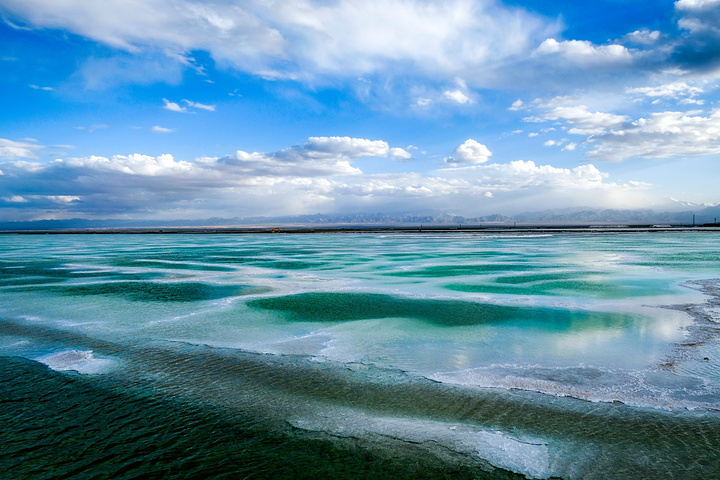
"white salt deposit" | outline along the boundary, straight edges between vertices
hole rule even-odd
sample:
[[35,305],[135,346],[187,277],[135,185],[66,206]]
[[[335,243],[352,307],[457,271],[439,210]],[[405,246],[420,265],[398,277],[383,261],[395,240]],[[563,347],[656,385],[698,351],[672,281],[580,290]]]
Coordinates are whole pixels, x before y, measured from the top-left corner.
[[76,371],[82,374],[94,374],[105,373],[115,368],[117,363],[114,359],[96,357],[91,350],[64,350],[62,351],[44,355],[35,359],[52,369],[58,371]]

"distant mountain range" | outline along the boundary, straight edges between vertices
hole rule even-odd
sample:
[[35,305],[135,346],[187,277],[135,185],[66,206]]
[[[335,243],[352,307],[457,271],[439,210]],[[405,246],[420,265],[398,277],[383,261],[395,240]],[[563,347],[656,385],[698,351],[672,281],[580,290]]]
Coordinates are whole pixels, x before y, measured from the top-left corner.
[[698,225],[716,223],[720,215],[720,205],[706,207],[697,206],[692,210],[659,212],[645,209],[623,210],[612,210],[574,209],[531,212],[508,216],[497,214],[475,217],[468,217],[446,213],[422,215],[416,214],[365,213],[343,214],[320,214],[272,217],[256,217],[212,218],[196,220],[151,220],[85,219],[45,220],[14,222],[0,222],[0,231],[17,231],[83,229],[208,227],[295,226],[353,226],[454,225],[471,227],[496,226],[608,225],[649,225],[658,224],[681,225]]

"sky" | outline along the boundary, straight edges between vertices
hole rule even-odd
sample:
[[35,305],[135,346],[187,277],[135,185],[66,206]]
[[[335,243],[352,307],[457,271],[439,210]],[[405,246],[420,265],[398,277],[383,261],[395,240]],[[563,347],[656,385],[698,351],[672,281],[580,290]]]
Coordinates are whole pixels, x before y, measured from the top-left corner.
[[720,203],[720,0],[597,0],[590,2],[459,0],[102,0],[0,0],[0,221],[82,218],[95,219],[190,219],[342,213],[447,213],[469,217],[572,208],[669,210]]

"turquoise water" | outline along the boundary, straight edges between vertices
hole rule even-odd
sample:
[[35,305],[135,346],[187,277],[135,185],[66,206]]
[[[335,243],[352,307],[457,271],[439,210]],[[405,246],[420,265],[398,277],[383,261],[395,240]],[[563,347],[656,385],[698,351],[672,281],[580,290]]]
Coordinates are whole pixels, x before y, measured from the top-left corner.
[[336,476],[362,478],[551,478],[710,478],[720,476],[720,437],[720,353],[713,323],[720,322],[720,306],[712,294],[720,279],[720,234],[709,232],[525,235],[456,232],[439,233],[236,235],[0,235],[0,421],[10,426],[1,433],[0,471],[10,472],[8,478],[75,478],[80,475],[131,478],[148,475],[182,478],[324,478]]

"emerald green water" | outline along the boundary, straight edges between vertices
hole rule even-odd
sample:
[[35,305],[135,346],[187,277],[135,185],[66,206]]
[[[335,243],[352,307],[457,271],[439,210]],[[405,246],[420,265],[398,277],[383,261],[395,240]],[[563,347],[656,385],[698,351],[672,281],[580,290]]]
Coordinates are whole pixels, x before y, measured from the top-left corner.
[[160,235],[0,235],[0,420],[5,427],[0,434],[0,478],[382,478],[711,478],[719,476],[720,440],[720,350],[713,325],[720,320],[718,232],[529,235],[456,232],[444,234]]

